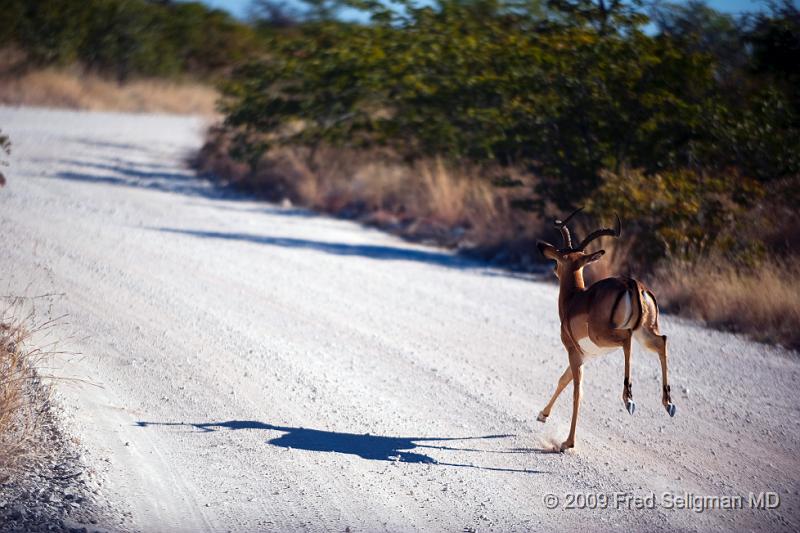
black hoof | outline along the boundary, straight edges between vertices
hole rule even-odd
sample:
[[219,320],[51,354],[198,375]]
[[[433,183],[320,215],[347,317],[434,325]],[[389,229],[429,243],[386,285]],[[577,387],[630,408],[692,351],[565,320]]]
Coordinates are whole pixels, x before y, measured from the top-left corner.
[[676,412],[676,407],[674,404],[670,403],[665,406],[665,407],[670,417],[674,417]]
[[626,403],[626,408],[630,415],[633,415],[635,410],[635,402],[632,400],[628,400]]

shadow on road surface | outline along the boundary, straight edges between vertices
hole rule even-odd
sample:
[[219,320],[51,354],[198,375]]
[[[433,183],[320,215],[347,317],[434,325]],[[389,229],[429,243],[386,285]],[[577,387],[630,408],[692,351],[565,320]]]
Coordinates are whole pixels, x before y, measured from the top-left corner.
[[[241,194],[205,182],[192,175],[162,170],[144,170],[132,167],[118,166],[109,166],[110,173],[102,174],[68,171],[56,172],[55,177],[63,180],[112,185],[154,190],[165,192],[176,193],[213,199],[242,199]],[[85,163],[84,166],[95,168],[101,168],[106,165]]]
[[477,437],[448,438],[436,437],[394,437],[365,434],[344,433],[295,427],[277,426],[257,421],[233,420],[232,421],[199,423],[155,422],[139,421],[136,425],[140,427],[161,426],[181,426],[192,427],[205,432],[212,432],[219,429],[238,430],[246,429],[280,431],[282,435],[267,441],[267,444],[279,447],[321,452],[329,452],[353,455],[369,460],[430,464],[471,468],[484,470],[533,474],[542,472],[534,470],[477,466],[470,464],[444,463],[416,451],[421,448],[456,451],[479,452],[491,453],[491,450],[482,450],[471,448],[452,447],[429,443],[439,443],[447,441],[456,441],[512,438],[513,435],[489,435]]
[[211,231],[191,230],[172,228],[154,228],[162,232],[181,234],[201,238],[238,241],[290,248],[298,248],[314,250],[336,255],[351,256],[360,256],[382,260],[401,260],[423,262],[443,266],[465,269],[485,266],[455,255],[433,250],[424,250],[378,245],[337,243],[284,237],[277,237],[240,233],[228,233]]
[[[217,200],[238,200],[253,199],[240,192],[197,176],[193,171],[169,165],[157,164],[139,161],[127,161],[116,158],[89,159],[65,158],[40,158],[35,161],[53,166],[59,170],[48,177],[77,182],[111,185],[125,187],[147,189]],[[107,144],[112,148],[119,149],[114,143],[92,143],[93,148]],[[129,149],[146,155],[147,151],[130,144]]]
[[[245,192],[200,178],[190,170],[180,170],[168,165],[157,164],[106,157],[99,160],[89,160],[70,158],[40,160],[60,168],[66,167],[71,169],[59,171],[48,177],[70,181],[146,189],[186,195],[192,197],[226,201],[230,203],[219,203],[213,207],[235,210],[258,212],[282,216],[311,218],[319,215],[306,209],[279,208],[265,203],[263,208],[251,207],[241,208],[230,202],[257,199]],[[542,274],[522,274],[502,270],[492,271],[488,269],[489,263],[455,253],[388,246],[335,243],[310,240],[264,236],[242,233],[229,233],[171,228],[152,228],[165,232],[179,233],[200,238],[235,240],[282,247],[310,249],[343,256],[359,256],[383,260],[403,260],[420,262],[464,270],[471,269],[487,276],[516,277],[527,280],[540,278]],[[147,150],[142,146],[124,144],[91,142],[85,139],[74,139],[92,148],[107,146],[116,149],[124,149],[147,154]]]

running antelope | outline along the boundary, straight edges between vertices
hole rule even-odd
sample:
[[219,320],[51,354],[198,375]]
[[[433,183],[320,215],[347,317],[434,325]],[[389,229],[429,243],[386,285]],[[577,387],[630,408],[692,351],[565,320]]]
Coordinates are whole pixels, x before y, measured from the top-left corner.
[[595,230],[574,247],[567,224],[580,208],[561,221],[556,219],[555,225],[561,232],[564,243],[561,249],[540,240],[537,247],[546,258],[557,261],[556,272],[560,286],[558,307],[561,324],[561,340],[568,353],[569,365],[560,378],[554,394],[537,418],[541,423],[546,421],[557,398],[572,379],[573,385],[573,409],[570,431],[566,441],[561,444],[561,451],[574,447],[577,420],[582,391],[583,365],[591,357],[623,347],[625,372],[622,397],[626,409],[632,415],[635,409],[630,378],[631,346],[632,338],[659,355],[662,373],[662,402],[670,417],[675,416],[676,408],[671,401],[667,361],[667,337],[660,334],[658,321],[659,313],[656,300],[652,292],[640,281],[625,277],[614,277],[603,279],[586,288],[583,277],[583,268],[604,256],[604,249],[591,253],[585,250],[591,242],[603,236],[620,237],[620,219],[616,216],[616,227]]

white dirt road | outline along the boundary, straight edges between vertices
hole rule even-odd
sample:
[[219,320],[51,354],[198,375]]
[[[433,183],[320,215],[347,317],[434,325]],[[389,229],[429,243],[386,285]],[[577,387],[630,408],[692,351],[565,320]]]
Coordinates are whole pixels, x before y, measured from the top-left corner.
[[[678,415],[671,420],[660,404],[660,371],[656,356],[636,348],[632,364],[636,415],[629,416],[622,403],[623,358],[618,351],[588,364],[577,449],[565,454],[544,453],[566,437],[572,404],[568,388],[544,426],[534,421],[567,363],[557,330],[555,284],[510,275],[347,222],[217,192],[186,169],[183,159],[201,144],[203,124],[196,118],[0,108],[0,126],[14,142],[8,186],[0,192],[0,291],[6,294],[64,293],[52,301],[51,315],[69,315],[55,331],[65,349],[85,355],[62,360],[56,374],[79,377],[99,386],[58,383],[68,427],[90,451],[85,460],[105,475],[104,491],[130,529],[145,531],[312,531],[713,530],[795,530],[800,529],[800,360],[796,354],[666,316],[661,326],[671,341],[671,382]],[[744,510],[671,509],[663,494],[744,497]],[[748,494],[773,491],[781,501],[778,509],[749,509]],[[594,495],[574,503],[607,509],[566,509],[567,494]],[[556,509],[548,509],[542,498],[551,493],[560,498]],[[617,496],[655,497],[654,505]]]

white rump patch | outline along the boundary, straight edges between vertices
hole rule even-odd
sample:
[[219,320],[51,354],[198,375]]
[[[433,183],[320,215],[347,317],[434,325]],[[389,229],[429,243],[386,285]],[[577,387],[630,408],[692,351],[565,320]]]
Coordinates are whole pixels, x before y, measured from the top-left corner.
[[633,313],[632,310],[632,300],[630,291],[626,291],[625,295],[621,299],[615,311],[614,321],[615,329],[625,329],[629,324],[632,318]]

